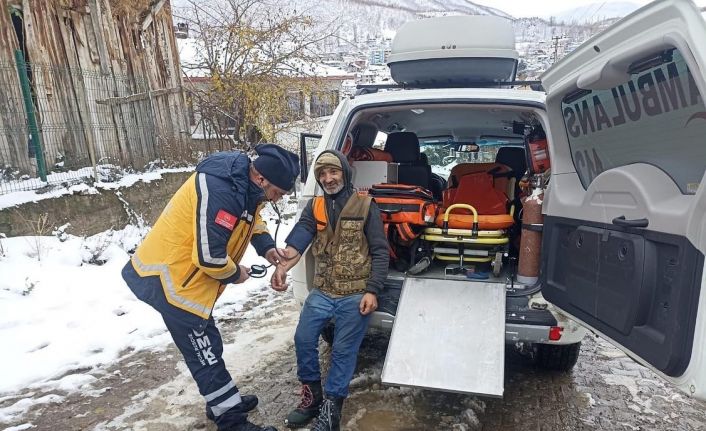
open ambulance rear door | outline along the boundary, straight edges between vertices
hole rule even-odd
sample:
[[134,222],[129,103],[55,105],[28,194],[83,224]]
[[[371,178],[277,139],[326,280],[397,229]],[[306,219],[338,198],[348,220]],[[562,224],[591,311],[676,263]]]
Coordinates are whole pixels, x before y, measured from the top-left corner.
[[706,24],[700,10],[689,0],[663,0],[647,5],[591,39],[547,71],[541,78],[547,93],[548,132],[553,171],[544,204],[545,220],[542,269],[543,296],[558,308],[624,350],[629,355],[695,398],[706,399],[706,294],[703,257],[706,252],[706,110]]

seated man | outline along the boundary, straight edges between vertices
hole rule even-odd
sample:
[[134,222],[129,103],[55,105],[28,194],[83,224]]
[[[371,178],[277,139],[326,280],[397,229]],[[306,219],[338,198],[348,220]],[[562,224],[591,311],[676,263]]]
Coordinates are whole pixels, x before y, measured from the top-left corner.
[[[336,431],[340,429],[341,411],[344,399],[348,396],[348,386],[354,373],[359,347],[366,332],[370,315],[377,307],[377,294],[382,289],[388,270],[389,254],[379,210],[370,197],[357,194],[352,187],[350,166],[344,155],[335,151],[324,151],[314,164],[314,174],[325,194],[309,201],[287,240],[287,261],[280,263],[272,277],[272,288],[281,291],[286,290],[286,272],[297,263],[303,253],[313,240],[312,250],[315,260],[314,285],[303,306],[295,335],[298,377],[302,384],[302,398],[300,404],[287,417],[286,424],[290,427],[302,427],[318,414],[311,431]],[[322,329],[331,319],[335,319],[335,327],[331,365],[325,384],[325,400],[322,391],[318,347],[319,336]]]

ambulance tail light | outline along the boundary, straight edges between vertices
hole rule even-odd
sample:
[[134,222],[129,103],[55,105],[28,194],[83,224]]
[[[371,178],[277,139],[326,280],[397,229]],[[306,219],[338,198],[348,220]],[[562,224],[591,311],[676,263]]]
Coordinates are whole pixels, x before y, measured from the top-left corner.
[[554,341],[559,341],[562,335],[563,327],[554,326],[550,328],[549,333],[549,340]]

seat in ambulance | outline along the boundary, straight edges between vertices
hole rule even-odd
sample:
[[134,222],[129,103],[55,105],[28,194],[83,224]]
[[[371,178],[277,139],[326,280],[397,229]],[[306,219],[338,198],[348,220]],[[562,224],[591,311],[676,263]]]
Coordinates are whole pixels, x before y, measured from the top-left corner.
[[430,190],[431,171],[431,167],[422,161],[420,155],[420,147],[418,138],[414,132],[396,132],[388,135],[385,147],[385,151],[392,155],[393,162],[399,163],[398,172],[398,183],[420,186]]

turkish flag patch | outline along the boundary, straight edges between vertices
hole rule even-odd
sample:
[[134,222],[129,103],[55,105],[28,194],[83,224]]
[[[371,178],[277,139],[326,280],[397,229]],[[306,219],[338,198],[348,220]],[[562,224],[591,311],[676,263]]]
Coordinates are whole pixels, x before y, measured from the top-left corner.
[[216,224],[224,227],[232,231],[237,223],[238,218],[224,210],[221,209],[217,214],[215,220]]

